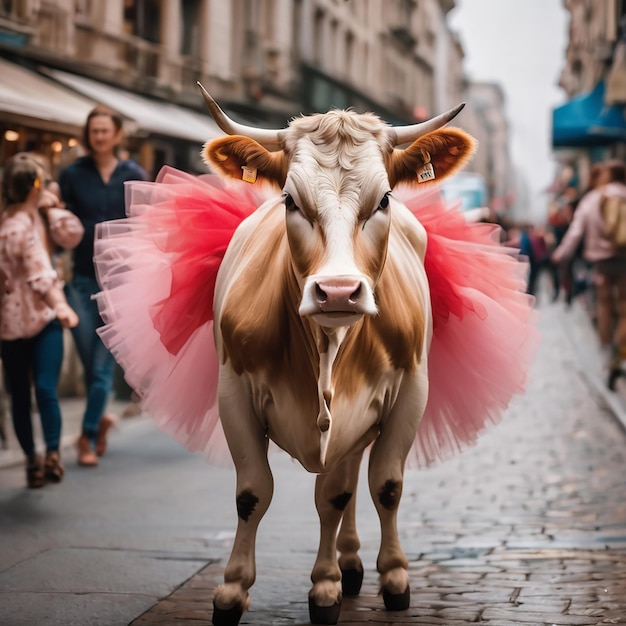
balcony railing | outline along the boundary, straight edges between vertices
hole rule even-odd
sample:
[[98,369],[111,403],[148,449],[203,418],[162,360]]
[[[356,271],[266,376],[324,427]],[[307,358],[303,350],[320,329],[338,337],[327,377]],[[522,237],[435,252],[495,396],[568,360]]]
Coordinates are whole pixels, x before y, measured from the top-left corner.
[[123,59],[132,75],[139,79],[144,78],[155,81],[159,78],[160,74],[161,55],[163,54],[161,46],[147,41],[139,37],[129,36],[125,43]]

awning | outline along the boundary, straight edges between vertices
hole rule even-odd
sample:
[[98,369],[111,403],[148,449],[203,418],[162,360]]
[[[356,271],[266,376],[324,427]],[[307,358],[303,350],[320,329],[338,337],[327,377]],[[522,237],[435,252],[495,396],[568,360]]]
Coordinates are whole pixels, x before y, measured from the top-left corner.
[[78,134],[83,126],[88,113],[95,106],[92,101],[46,77],[19,65],[0,58],[0,113],[3,121],[29,125],[36,128],[42,128],[70,134]]
[[77,75],[53,69],[45,69],[46,73],[56,80],[94,101],[108,106],[136,123],[135,134],[151,134],[177,138],[198,143],[203,143],[224,134],[211,118],[209,112],[205,115],[173,104],[154,100]]
[[607,106],[604,101],[605,89],[604,81],[601,81],[592,92],[574,98],[565,104],[553,110],[553,124],[552,143],[553,147],[581,147],[606,145],[621,141],[626,141],[626,119],[624,115],[624,108],[619,106]]

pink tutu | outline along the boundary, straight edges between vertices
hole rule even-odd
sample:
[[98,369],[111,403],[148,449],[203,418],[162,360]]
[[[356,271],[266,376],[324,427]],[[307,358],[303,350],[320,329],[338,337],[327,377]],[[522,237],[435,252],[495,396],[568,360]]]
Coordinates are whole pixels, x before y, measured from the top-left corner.
[[[124,370],[126,380],[139,396],[143,410],[152,415],[158,427],[191,450],[202,453],[212,464],[232,464],[217,410],[218,359],[214,347],[212,306],[217,270],[236,227],[265,200],[252,185],[211,176],[195,177],[165,166],[155,182],[127,182],[127,218],[97,225],[94,260],[101,289],[96,298],[105,324],[98,333]],[[428,231],[426,267],[431,289],[434,331],[429,360],[430,396],[409,463],[427,465],[473,443],[487,424],[498,422],[515,393],[522,392],[538,343],[532,297],[525,295],[525,264],[518,259],[516,251],[502,247],[497,240],[497,226],[467,223],[461,211],[446,207],[437,190],[405,193],[403,200]]]

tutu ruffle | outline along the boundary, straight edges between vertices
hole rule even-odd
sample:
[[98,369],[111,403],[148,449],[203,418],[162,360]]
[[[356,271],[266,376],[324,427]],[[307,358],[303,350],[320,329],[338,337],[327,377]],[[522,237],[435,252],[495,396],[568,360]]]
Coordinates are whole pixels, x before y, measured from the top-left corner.
[[540,342],[534,298],[526,293],[528,262],[520,257],[519,250],[500,245],[500,226],[486,223],[467,223],[465,214],[457,208],[446,206],[438,190],[432,188],[418,194],[410,190],[396,193],[427,230],[428,238],[425,266],[430,288],[433,319],[433,336],[429,354],[429,396],[425,412],[408,464],[424,466],[443,459],[475,442],[478,436],[488,425],[497,423],[515,395],[524,391],[529,371]]
[[232,465],[219,418],[217,403],[218,358],[215,351],[213,332],[213,293],[220,262],[237,226],[262,203],[263,199],[248,183],[227,183],[215,175],[196,177],[165,166],[154,183],[138,181],[126,184],[127,218],[97,225],[94,258],[98,281],[102,289],[96,298],[105,325],[97,331],[124,371],[127,382],[139,396],[142,409],[151,415],[158,427],[192,451],[200,452],[216,465]]
[[[214,348],[212,307],[217,270],[236,227],[265,200],[252,185],[211,176],[196,177],[165,167],[154,183],[138,181],[127,183],[127,219],[101,223],[96,229],[95,264],[102,291],[96,297],[105,324],[98,332],[124,370],[127,382],[140,397],[142,407],[161,429],[194,452],[200,452],[213,464],[232,464],[219,419],[217,404],[218,358]],[[427,229],[428,241],[425,263],[431,291],[434,333],[429,358],[430,392],[426,411],[408,463],[425,466],[473,443],[487,425],[498,421],[514,395],[522,391],[538,342],[532,298],[524,293],[526,265],[518,260],[517,251],[502,247],[497,240],[497,227],[485,224],[467,224],[462,212],[446,207],[437,191],[396,193]]]

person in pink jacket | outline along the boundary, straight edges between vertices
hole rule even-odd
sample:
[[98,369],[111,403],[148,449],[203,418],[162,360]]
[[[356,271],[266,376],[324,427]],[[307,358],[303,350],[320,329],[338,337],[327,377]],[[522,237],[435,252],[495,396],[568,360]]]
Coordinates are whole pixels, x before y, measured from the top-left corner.
[[604,163],[598,182],[598,186],[584,195],[575,210],[572,221],[561,243],[552,254],[552,260],[556,263],[567,260],[573,256],[579,243],[583,239],[583,258],[593,265],[593,280],[596,293],[597,327],[601,345],[607,359],[608,371],[608,387],[614,391],[617,378],[622,374],[621,363],[626,357],[626,251],[617,249],[609,235],[601,211],[602,202],[605,197],[614,196],[626,197],[626,166],[621,160],[611,160]]
[[[7,161],[2,182],[2,198],[0,217],[0,273],[2,280],[0,315],[0,348],[6,381],[10,392],[12,420],[17,439],[25,455],[27,484],[29,488],[43,487],[47,482],[59,482],[65,475],[59,452],[62,421],[57,393],[58,380],[63,357],[63,327],[69,328],[77,326],[78,316],[68,304],[51,259],[52,246],[71,247],[77,245],[83,234],[82,224],[75,216],[61,207],[54,194],[44,189],[44,172],[40,163],[26,153],[19,153]],[[31,401],[31,379],[33,380],[46,448],[45,461],[37,454],[33,435]]]

